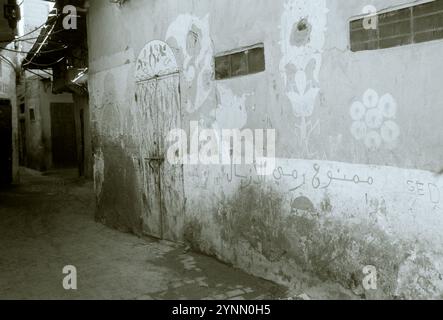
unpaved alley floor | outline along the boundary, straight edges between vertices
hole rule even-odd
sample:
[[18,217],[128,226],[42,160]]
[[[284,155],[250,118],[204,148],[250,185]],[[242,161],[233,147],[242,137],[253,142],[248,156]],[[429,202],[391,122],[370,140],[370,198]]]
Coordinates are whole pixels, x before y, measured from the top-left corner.
[[[211,258],[192,253],[185,253],[184,248],[169,243],[139,238],[110,229],[94,221],[94,199],[92,183],[76,178],[75,170],[48,173],[44,175],[24,168],[21,175],[22,185],[6,189],[0,189],[0,299],[231,299],[273,299],[285,297],[285,288],[251,276],[223,264]],[[78,291],[66,291],[61,284],[65,276],[61,271],[68,265],[76,266],[78,282]]]

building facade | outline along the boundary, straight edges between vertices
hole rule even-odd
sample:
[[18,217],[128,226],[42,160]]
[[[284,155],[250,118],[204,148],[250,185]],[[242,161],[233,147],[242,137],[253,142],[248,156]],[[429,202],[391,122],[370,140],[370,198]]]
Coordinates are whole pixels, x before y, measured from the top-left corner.
[[[0,139],[1,143],[0,162],[1,172],[0,185],[6,185],[19,182],[19,141],[18,118],[18,113],[15,82],[16,82],[15,54],[0,49],[2,56],[0,63]],[[13,46],[9,45],[5,48],[13,48]]]
[[24,125],[25,129],[23,130],[24,136],[23,142],[26,146],[26,150],[23,165],[37,170],[44,171],[54,168],[69,167],[76,167],[77,163],[77,155],[74,110],[74,103],[72,95],[68,93],[62,94],[53,94],[52,89],[52,82],[50,78],[44,79],[37,76],[26,76],[25,83],[25,87],[23,108],[23,116],[20,123]]
[[[21,41],[22,51],[26,53],[21,58],[23,72],[19,98],[24,114],[20,120],[24,125],[22,145],[26,146],[23,151],[23,165],[39,170],[46,170],[55,168],[78,167],[79,175],[88,178],[92,178],[92,169],[91,146],[89,132],[89,108],[87,90],[87,59],[86,36],[84,19],[71,28],[65,28],[63,22],[66,16],[62,9],[67,5],[69,1],[56,1],[31,0],[21,4],[24,18],[21,24],[23,31],[32,41]],[[78,1],[74,4],[80,5],[82,1]]]
[[[51,72],[38,70],[34,71],[25,70],[21,73],[18,85],[19,127],[20,155],[20,165],[42,171],[63,167],[77,167],[77,146],[76,139],[73,97],[71,93],[55,93]],[[39,46],[39,35],[44,27],[50,13],[53,8],[53,3],[41,0],[30,0],[21,3],[21,12],[22,18],[19,24],[19,41],[17,41],[18,49],[24,53],[17,54],[20,65],[27,65],[26,55],[35,45]]]
[[20,15],[15,0],[2,0],[0,3],[0,144],[1,148],[0,153],[0,186],[7,185],[18,182],[19,178],[19,162],[18,115],[16,99],[16,56],[14,52],[15,47],[11,43],[14,39],[17,33],[17,25]]
[[[326,281],[334,281],[366,297],[383,298],[443,298],[443,181],[442,116],[443,92],[440,88],[443,78],[442,1],[372,0],[371,5],[378,11],[375,21],[368,18],[367,1],[311,0],[243,1],[166,0],[154,2],[138,0],[121,1],[120,5],[104,0],[90,1],[88,20],[90,114],[91,118],[98,220],[122,230],[190,244],[194,248],[269,280],[293,286],[302,273],[311,273]],[[276,169],[266,175],[257,174],[257,165],[218,164],[174,165],[167,161],[168,133],[177,128],[184,129],[189,140],[200,135],[196,128],[219,131],[225,129],[276,130]],[[362,285],[367,267],[374,267],[378,276],[377,286],[369,290]]]

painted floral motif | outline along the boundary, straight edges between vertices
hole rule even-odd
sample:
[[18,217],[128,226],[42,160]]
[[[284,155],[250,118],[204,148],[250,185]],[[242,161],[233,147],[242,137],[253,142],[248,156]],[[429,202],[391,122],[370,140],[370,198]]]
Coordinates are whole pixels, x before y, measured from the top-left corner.
[[311,117],[314,110],[314,102],[319,92],[319,88],[313,87],[308,83],[305,72],[298,71],[295,76],[295,90],[287,92],[287,95],[291,102],[293,108],[294,114],[298,117]]
[[315,157],[315,153],[310,151],[309,144],[312,134],[319,125],[319,121],[315,121],[311,119],[320,90],[319,85],[319,75],[322,62],[322,54],[325,41],[325,33],[327,25],[327,15],[328,11],[325,0],[314,1],[310,0],[297,1],[293,0],[286,0],[281,21],[281,42],[282,58],[280,62],[280,71],[285,87],[286,95],[290,101],[294,114],[297,118],[297,123],[294,124],[297,134],[296,142],[305,157]]
[[351,132],[355,139],[359,141],[363,141],[367,149],[376,150],[383,146],[390,149],[395,147],[400,136],[400,129],[395,120],[397,109],[397,103],[391,94],[386,94],[381,97],[374,89],[368,89],[363,96],[362,102],[357,101],[352,104],[350,110],[350,115],[353,121],[351,128]]
[[166,35],[167,42],[172,46],[178,50],[177,55],[178,59],[181,63],[182,73],[181,86],[186,90],[182,90],[182,97],[185,109],[189,113],[193,113],[199,110],[205,103],[213,89],[212,77],[213,71],[213,57],[214,55],[210,36],[209,25],[209,15],[203,18],[186,14],[178,16],[168,29]]

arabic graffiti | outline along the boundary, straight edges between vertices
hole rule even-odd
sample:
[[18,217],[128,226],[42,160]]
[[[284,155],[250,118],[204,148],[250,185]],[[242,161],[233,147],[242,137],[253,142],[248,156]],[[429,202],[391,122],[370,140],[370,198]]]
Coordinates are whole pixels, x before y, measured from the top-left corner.
[[[273,176],[276,181],[279,181],[285,178],[289,177],[296,181],[300,181],[300,178],[298,170],[294,170],[290,173],[285,173],[282,167],[278,167],[278,168],[274,170]],[[304,179],[302,183],[290,189],[289,191],[292,192],[296,191],[306,185],[306,174],[304,174],[300,176]]]
[[[314,165],[315,174],[312,180],[312,185],[315,190],[319,188],[326,189],[335,181],[340,182],[352,183],[356,185],[362,184],[373,185],[374,181],[373,177],[369,177],[365,180],[362,180],[358,174],[353,175],[349,179],[345,173],[343,176],[334,176],[334,174],[331,170],[327,172],[328,183],[322,186],[319,176],[321,167],[317,164]],[[341,174],[339,169],[336,174]]]
[[302,170],[294,169],[286,172],[281,166],[277,167],[273,172],[272,176],[261,176],[257,174],[257,166],[248,169],[246,173],[240,173],[237,165],[231,163],[230,170],[226,175],[228,182],[233,182],[234,177],[241,180],[241,187],[244,188],[249,187],[253,183],[258,185],[271,179],[277,182],[284,180],[289,180],[294,181],[294,185],[287,191],[294,192],[304,187],[311,186],[314,190],[323,189],[327,189],[334,183],[349,183],[355,185],[363,185],[372,186],[375,181],[371,176],[363,178],[358,174],[346,175],[348,174],[342,174],[339,168],[336,175],[331,169],[325,173],[321,169],[323,168],[318,163],[314,163],[310,172],[303,172]]

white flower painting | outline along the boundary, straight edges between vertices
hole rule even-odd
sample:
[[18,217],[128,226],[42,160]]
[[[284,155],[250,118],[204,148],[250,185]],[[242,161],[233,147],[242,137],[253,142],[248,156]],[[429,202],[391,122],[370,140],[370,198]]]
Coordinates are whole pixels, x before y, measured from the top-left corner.
[[400,129],[395,120],[397,112],[397,103],[393,96],[388,93],[380,97],[378,93],[372,89],[368,89],[363,96],[362,102],[356,100],[351,106],[350,111],[350,115],[353,122],[351,126],[351,132],[354,138],[358,141],[362,141],[369,150],[376,150],[384,147],[388,149],[392,149],[396,147],[400,134]]

